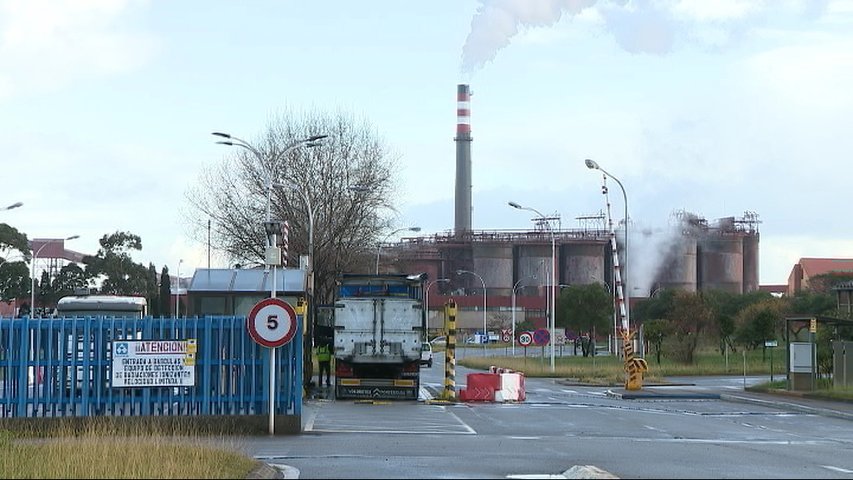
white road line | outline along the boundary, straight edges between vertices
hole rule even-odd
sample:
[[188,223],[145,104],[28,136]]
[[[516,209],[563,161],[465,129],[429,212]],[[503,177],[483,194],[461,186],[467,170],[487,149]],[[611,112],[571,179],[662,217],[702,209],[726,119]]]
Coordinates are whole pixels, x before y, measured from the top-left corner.
[[838,467],[830,466],[826,465],[822,465],[822,467],[831,470],[843,473],[853,473],[853,470],[846,469]]
[[511,436],[508,438],[512,439],[521,440],[538,440],[542,438],[543,437],[535,436]]
[[476,434],[476,431],[459,418],[455,413],[448,409],[447,412],[449,414],[454,418],[472,434]]

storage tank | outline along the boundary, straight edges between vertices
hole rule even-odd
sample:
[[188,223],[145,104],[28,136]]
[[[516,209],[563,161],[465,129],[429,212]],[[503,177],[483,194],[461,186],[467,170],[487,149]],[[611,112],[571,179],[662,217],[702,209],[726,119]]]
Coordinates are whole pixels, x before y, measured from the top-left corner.
[[511,243],[490,243],[486,244],[474,244],[472,249],[473,259],[473,266],[472,270],[480,275],[484,281],[490,295],[510,295],[512,286],[513,270],[513,249]]
[[610,244],[603,242],[585,242],[581,243],[568,243],[558,246],[558,260],[561,274],[557,281],[564,284],[574,285],[606,282],[610,273],[605,268],[605,258],[606,252],[610,252]]
[[743,236],[743,292],[747,293],[759,290],[759,232],[748,233]]
[[652,289],[675,289],[690,292],[697,292],[697,238],[690,235],[682,235],[672,244],[654,285]]
[[552,259],[551,254],[551,246],[549,242],[547,245],[522,245],[516,247],[516,274],[514,282],[520,280],[524,280],[524,285],[531,286],[542,286],[549,284],[550,272],[550,267]]
[[743,237],[737,234],[727,233],[721,233],[712,231],[699,239],[697,251],[699,261],[697,275],[700,289],[704,291],[711,290],[720,290],[738,294],[743,293]]

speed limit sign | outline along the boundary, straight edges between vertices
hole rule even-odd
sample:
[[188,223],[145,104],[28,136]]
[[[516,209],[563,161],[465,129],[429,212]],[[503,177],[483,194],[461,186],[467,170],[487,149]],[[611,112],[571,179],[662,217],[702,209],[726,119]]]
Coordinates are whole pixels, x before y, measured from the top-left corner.
[[261,346],[272,348],[281,347],[291,341],[297,329],[297,318],[294,309],[286,302],[277,298],[268,298],[257,303],[252,309],[247,317],[247,329],[252,339]]
[[527,346],[531,345],[533,342],[533,336],[531,332],[525,331],[526,332],[521,332],[518,337],[519,344],[526,347]]

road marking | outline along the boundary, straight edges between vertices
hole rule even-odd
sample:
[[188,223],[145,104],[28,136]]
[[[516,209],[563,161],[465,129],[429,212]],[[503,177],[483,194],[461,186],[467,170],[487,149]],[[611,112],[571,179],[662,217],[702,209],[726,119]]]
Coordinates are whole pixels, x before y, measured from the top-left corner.
[[535,436],[511,436],[508,438],[512,439],[521,440],[538,440],[542,438],[543,437]]
[[838,467],[830,466],[826,465],[822,465],[822,467],[831,470],[843,473],[853,473],[853,470],[846,469]]

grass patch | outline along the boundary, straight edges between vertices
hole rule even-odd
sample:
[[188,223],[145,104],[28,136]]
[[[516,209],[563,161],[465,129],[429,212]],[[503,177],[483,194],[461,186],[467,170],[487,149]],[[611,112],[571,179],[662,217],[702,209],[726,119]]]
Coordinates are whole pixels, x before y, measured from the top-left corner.
[[[621,358],[611,355],[600,355],[593,357],[573,356],[555,357],[555,370],[551,373],[550,358],[546,349],[544,359],[540,353],[526,357],[497,356],[481,357],[474,356],[457,359],[457,363],[470,368],[487,370],[491,365],[523,372],[529,377],[546,377],[569,378],[584,382],[598,384],[621,384],[625,381],[624,364]],[[770,349],[769,349],[765,357],[761,350],[747,352],[745,358],[742,353],[729,354],[728,360],[717,351],[709,350],[697,352],[694,364],[682,364],[663,357],[659,365],[654,357],[649,355],[645,357],[649,367],[644,380],[652,383],[663,382],[665,377],[707,375],[732,375],[743,374],[745,369],[747,375],[755,375],[770,374]],[[784,351],[773,352],[773,373],[784,377],[785,367]]]
[[51,439],[28,436],[26,432],[14,433],[0,430],[0,478],[244,478],[260,463],[241,453],[235,441],[218,438],[202,437],[188,432],[184,435],[150,429],[130,434],[108,421],[92,421],[84,430],[70,429],[57,431]]

